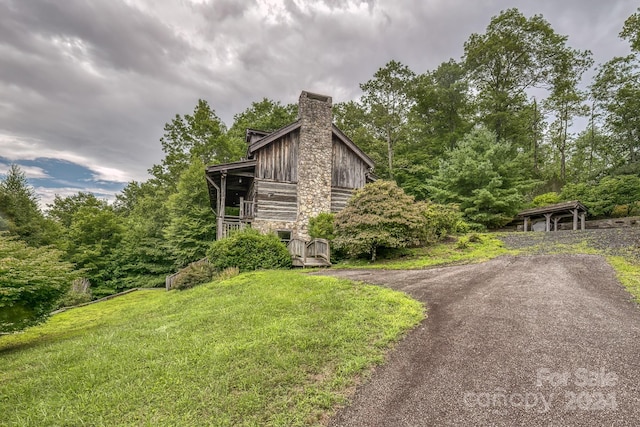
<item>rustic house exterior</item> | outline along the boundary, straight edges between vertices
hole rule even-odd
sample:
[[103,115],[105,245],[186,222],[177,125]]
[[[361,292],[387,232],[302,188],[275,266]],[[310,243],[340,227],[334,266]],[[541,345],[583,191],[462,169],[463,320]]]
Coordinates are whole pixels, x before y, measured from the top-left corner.
[[246,160],[206,167],[206,175],[212,207],[217,217],[217,239],[223,237],[230,231],[248,225],[263,232],[274,231],[284,240],[298,239],[304,241],[309,240],[308,229],[309,219],[323,212],[337,212],[343,209],[352,192],[372,180],[373,161],[332,123],[332,97],[302,91],[300,96],[298,120],[272,133],[249,129],[246,133],[247,151]]

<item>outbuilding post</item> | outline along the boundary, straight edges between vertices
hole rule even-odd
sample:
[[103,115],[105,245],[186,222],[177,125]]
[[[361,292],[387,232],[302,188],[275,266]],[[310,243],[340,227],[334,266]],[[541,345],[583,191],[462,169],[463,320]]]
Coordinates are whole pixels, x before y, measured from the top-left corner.
[[548,232],[552,231],[551,230],[551,218],[553,214],[551,213],[546,213],[544,215],[546,219],[545,231]]
[[572,210],[573,216],[573,229],[575,232],[578,228],[578,208],[576,208]]

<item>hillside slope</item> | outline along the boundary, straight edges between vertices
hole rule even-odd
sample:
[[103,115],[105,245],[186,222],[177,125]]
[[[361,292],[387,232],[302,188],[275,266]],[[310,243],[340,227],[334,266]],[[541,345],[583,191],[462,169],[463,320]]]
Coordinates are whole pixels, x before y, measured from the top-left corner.
[[343,399],[347,389],[372,365],[381,362],[387,346],[423,318],[423,306],[405,295],[391,290],[332,278],[311,277],[292,271],[272,271],[248,274],[181,292],[143,291],[55,315],[45,324],[11,336],[0,337],[0,411],[3,425],[38,426],[49,425],[298,425],[318,423]]

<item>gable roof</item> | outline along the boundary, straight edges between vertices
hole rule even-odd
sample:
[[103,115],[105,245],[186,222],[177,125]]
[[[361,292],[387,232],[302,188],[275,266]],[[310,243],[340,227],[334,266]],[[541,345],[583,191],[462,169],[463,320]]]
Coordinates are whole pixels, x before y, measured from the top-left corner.
[[541,207],[524,210],[518,213],[518,217],[526,217],[539,215],[543,215],[547,213],[556,213],[564,211],[569,211],[577,209],[586,213],[588,209],[578,201],[570,201]]
[[[250,157],[254,152],[280,138],[300,128],[301,126],[301,120],[298,120],[273,132],[249,145],[248,151]],[[337,137],[342,142],[358,157],[371,168],[375,167],[372,159],[366,154],[334,124],[332,124],[332,135]]]
[[248,147],[248,154],[251,155],[257,150],[265,146],[279,138],[301,127],[301,122],[302,121],[298,120],[290,124],[279,129],[256,141]]

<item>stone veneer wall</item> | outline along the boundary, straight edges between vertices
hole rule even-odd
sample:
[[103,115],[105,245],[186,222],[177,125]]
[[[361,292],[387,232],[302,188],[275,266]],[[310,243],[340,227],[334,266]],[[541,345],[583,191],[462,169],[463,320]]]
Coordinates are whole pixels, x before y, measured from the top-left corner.
[[298,186],[297,190],[298,208],[298,214],[292,236],[305,240],[309,240],[308,229],[309,219],[323,212],[331,212],[332,134],[332,97],[302,92],[299,99],[299,115],[301,122],[298,157]]

